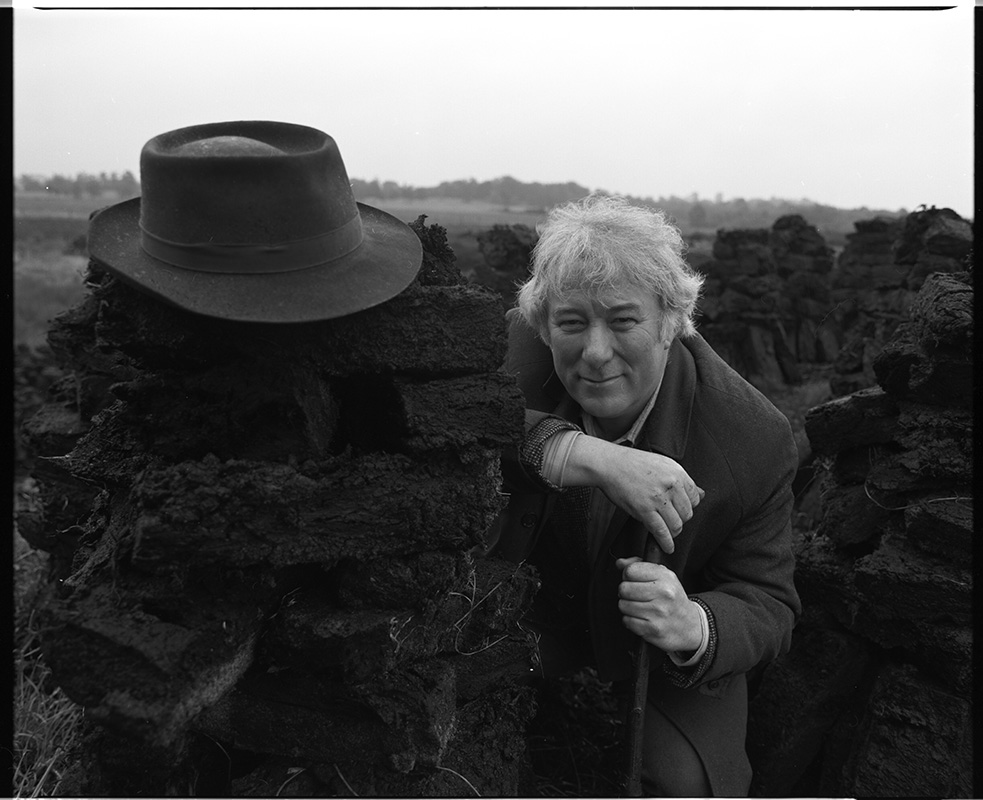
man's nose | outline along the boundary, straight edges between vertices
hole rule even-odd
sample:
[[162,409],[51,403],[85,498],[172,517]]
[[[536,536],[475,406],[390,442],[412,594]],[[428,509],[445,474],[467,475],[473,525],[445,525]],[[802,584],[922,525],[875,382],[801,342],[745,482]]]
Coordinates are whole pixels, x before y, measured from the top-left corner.
[[611,359],[613,352],[611,333],[605,324],[592,324],[587,328],[585,341],[582,354],[584,361],[592,365],[602,364]]

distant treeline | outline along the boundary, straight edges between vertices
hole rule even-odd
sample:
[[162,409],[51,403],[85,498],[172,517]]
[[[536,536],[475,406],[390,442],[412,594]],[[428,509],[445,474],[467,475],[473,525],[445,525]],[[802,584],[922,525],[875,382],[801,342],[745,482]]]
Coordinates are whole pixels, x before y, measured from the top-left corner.
[[[695,193],[687,197],[672,196],[660,198],[627,196],[633,203],[656,207],[663,210],[688,232],[704,231],[709,232],[722,228],[768,228],[781,216],[798,214],[823,231],[851,231],[855,221],[880,216],[896,217],[906,214],[906,210],[842,209],[805,200],[724,198],[718,193],[714,199],[698,197]],[[443,182],[433,187],[415,187],[387,181],[352,179],[353,192],[358,200],[425,200],[431,198],[453,198],[466,202],[485,202],[508,209],[522,209],[541,212],[559,203],[580,198],[592,193],[589,188],[573,182],[547,184],[522,182],[508,176],[486,181],[472,179]],[[96,175],[81,172],[73,178],[57,175],[49,177],[22,175],[14,181],[14,191],[45,192],[82,197],[116,196],[122,199],[139,195],[139,183],[131,171],[121,174],[104,172]]]
[[[767,200],[737,198],[726,200],[719,194],[713,199],[701,198],[694,194],[684,198],[676,196],[654,198],[625,195],[632,203],[655,207],[664,211],[687,231],[711,231],[721,228],[770,228],[779,217],[797,213],[818,228],[833,231],[852,231],[855,220],[884,216],[896,217],[908,213],[903,210],[841,209],[804,199],[796,201],[773,198]],[[580,198],[592,193],[590,189],[572,182],[557,184],[523,183],[510,176],[482,182],[473,179],[444,182],[435,187],[425,188],[399,185],[391,181],[382,182],[353,179],[352,185],[357,198],[386,200],[399,199],[456,198],[465,202],[484,201],[504,207],[543,211],[559,203]],[[595,190],[599,193],[612,194],[603,190]]]
[[97,175],[85,173],[79,173],[73,178],[58,174],[48,177],[22,174],[14,183],[14,190],[26,192],[46,192],[77,197],[100,197],[108,195],[114,195],[124,199],[137,196],[140,192],[139,182],[131,171],[127,170],[122,174],[102,172]]
[[524,183],[508,176],[482,182],[472,179],[441,182],[438,186],[425,188],[399,185],[392,181],[379,182],[354,179],[350,182],[357,198],[377,198],[383,200],[405,199],[452,198],[467,202],[479,201],[491,203],[507,208],[525,207],[534,210],[543,210],[560,203],[584,197],[590,193],[590,189],[573,182],[558,184]]

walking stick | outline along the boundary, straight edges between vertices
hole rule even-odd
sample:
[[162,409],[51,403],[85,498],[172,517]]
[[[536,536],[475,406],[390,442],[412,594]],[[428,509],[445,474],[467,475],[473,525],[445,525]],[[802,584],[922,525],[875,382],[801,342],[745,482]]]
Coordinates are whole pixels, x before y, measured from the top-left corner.
[[[633,672],[631,705],[628,717],[627,742],[628,756],[628,773],[626,791],[627,797],[642,797],[641,778],[643,727],[648,688],[648,678],[650,659],[650,645],[640,636],[633,654]],[[661,551],[652,536],[647,536],[644,557],[644,561],[657,564],[661,558]]]

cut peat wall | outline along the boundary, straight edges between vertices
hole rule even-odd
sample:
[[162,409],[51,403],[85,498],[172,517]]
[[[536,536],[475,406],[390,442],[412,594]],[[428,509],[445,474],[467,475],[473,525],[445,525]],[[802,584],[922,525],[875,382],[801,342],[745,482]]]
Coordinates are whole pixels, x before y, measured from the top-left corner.
[[522,434],[523,403],[513,380],[500,371],[505,355],[504,307],[498,295],[460,279],[441,229],[413,225],[424,244],[424,263],[417,281],[389,302],[340,320],[304,325],[247,325],[200,318],[157,303],[90,265],[88,299],[55,322],[48,340],[70,378],[25,426],[36,460],[37,502],[23,513],[20,528],[33,544],[57,555],[58,578],[43,604],[45,656],[56,682],[95,722],[74,780],[79,794],[271,794],[285,781],[314,795],[353,791],[363,795],[443,796],[516,794],[525,726],[535,706],[529,691],[510,679],[530,671],[535,644],[518,623],[538,584],[528,569],[477,556],[485,531],[501,507],[499,452]]
[[852,380],[865,386],[810,410],[805,426],[818,466],[822,516],[816,529],[797,534],[796,581],[805,609],[789,653],[767,668],[751,705],[748,748],[756,772],[752,791],[760,796],[974,796],[972,743],[973,329],[972,239],[969,226],[947,209],[918,211],[896,224],[858,225],[858,238],[877,245],[877,263],[848,246],[841,263],[841,283],[849,270],[867,271],[853,288],[860,332],[867,321],[891,319],[890,334],[884,342],[865,335],[864,347],[874,385],[866,386],[867,368],[842,373],[845,386]]

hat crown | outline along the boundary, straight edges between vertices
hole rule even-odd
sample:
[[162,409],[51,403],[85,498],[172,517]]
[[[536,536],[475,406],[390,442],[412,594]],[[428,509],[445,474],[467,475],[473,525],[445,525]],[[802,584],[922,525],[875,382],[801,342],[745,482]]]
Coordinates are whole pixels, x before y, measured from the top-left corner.
[[197,156],[224,156],[247,155],[266,156],[284,154],[283,150],[253,138],[235,135],[220,135],[188,142],[175,148],[174,152],[184,155]]
[[296,124],[268,121],[215,122],[171,131],[148,140],[141,153],[142,196],[101,209],[89,217],[88,246],[91,259],[137,289],[184,310],[220,319],[262,323],[300,323],[335,319],[382,303],[405,289],[420,271],[422,243],[412,228],[384,211],[356,201],[335,141],[322,131]]
[[189,245],[277,245],[319,237],[350,224],[359,214],[343,161],[334,139],[325,133],[302,125],[256,121],[208,123],[164,133],[148,141],[141,153],[142,202],[140,224],[145,233],[164,242]]

